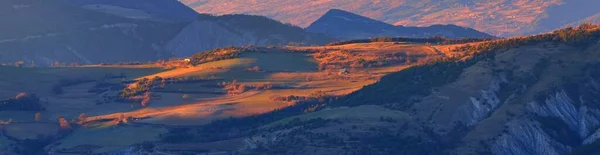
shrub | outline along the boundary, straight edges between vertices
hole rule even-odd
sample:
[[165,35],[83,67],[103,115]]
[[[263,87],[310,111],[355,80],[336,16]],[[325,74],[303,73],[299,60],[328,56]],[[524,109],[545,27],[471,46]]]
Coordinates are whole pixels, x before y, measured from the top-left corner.
[[272,95],[268,98],[272,101],[277,102],[289,102],[296,103],[300,101],[303,101],[307,99],[307,97],[296,96],[294,95],[283,96],[277,95]]
[[370,41],[375,42],[391,42],[394,40],[390,37],[375,37],[370,39],[372,40]]
[[145,93],[141,102],[142,107],[147,107],[149,103],[152,96],[150,92],[149,91]]
[[163,88],[163,90],[166,86],[166,79],[162,79],[161,81],[160,88]]
[[115,117],[114,123],[118,125],[128,123],[130,118],[131,117],[125,117],[125,115],[124,114],[120,114],[116,119]]
[[80,125],[81,124],[85,123],[87,119],[87,115],[85,113],[81,113],[78,117],[78,121]]
[[228,95],[237,95],[242,93],[246,91],[246,85],[242,84],[238,84],[237,80],[232,80],[234,81],[227,83],[229,82],[224,82],[221,84],[224,88],[226,91]]
[[234,47],[230,46],[232,47],[219,48],[195,54],[191,57],[190,63],[195,66],[204,63],[222,60],[231,59],[238,57],[242,50],[241,48]]
[[21,99],[27,96],[27,94],[23,92],[20,93],[15,96],[15,99],[19,100],[20,99]]
[[21,60],[22,61],[18,61],[14,63],[14,66],[17,67],[23,67],[25,63],[25,62]]
[[38,111],[35,115],[35,121],[41,121],[41,113],[39,112]]
[[253,72],[261,72],[261,70],[259,66],[254,66],[254,67],[246,69],[246,71]]
[[58,118],[59,125],[61,129],[61,130],[66,131],[70,131],[72,129],[70,124],[64,117],[60,116]]
[[263,90],[268,90],[272,88],[273,86],[273,84],[269,83],[265,83],[263,84],[258,84],[254,86],[254,89],[258,91]]
[[142,93],[149,91],[153,88],[155,88],[155,81],[162,81],[162,78],[158,77],[156,77],[152,79],[144,78],[135,82],[136,83],[131,84],[132,87],[127,88],[123,89],[120,93],[120,97],[123,99],[125,99],[139,95]]

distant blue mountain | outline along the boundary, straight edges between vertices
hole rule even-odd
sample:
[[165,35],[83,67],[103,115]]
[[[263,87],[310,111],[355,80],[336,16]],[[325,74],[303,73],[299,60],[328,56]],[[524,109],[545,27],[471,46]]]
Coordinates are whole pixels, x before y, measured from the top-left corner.
[[[140,14],[145,14],[150,16],[150,19],[164,20],[171,21],[191,21],[195,19],[199,14],[192,9],[176,0],[60,0],[69,4],[107,13],[128,17],[140,16]],[[114,8],[122,8],[120,10]]]
[[383,22],[372,19],[349,12],[336,9],[330,10],[304,30],[310,32],[326,34],[338,39],[360,39],[385,36],[388,37],[421,37],[442,36],[450,38],[491,38],[494,36],[469,28],[467,28],[454,25],[434,25],[427,27],[412,27],[396,26]]
[[228,15],[222,16],[200,15],[175,0],[0,0],[0,64],[22,61],[40,66],[48,66],[56,62],[88,64],[124,62],[144,62],[170,58],[176,56],[185,57],[195,53],[220,47],[252,45],[262,46],[273,45],[285,45],[289,43],[313,45],[324,44],[334,40],[324,35],[307,33],[301,28],[284,24],[262,16],[240,15]]

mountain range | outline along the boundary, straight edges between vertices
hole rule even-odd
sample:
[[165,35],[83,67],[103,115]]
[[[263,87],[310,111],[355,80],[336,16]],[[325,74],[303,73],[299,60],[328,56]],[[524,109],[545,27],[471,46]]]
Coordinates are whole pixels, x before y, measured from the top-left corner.
[[325,35],[313,33],[307,33],[301,28],[295,26],[284,24],[279,22],[262,16],[244,15],[231,15],[215,16],[206,14],[198,15],[198,17],[182,30],[171,40],[165,44],[166,50],[178,57],[182,57],[189,56],[200,51],[210,50],[218,47],[233,46],[255,45],[260,46],[285,45],[289,43],[311,45],[318,45],[334,41],[334,39]]
[[333,9],[330,10],[309,26],[305,30],[309,32],[320,33],[326,34],[335,38],[344,40],[351,39],[362,39],[376,37],[408,37],[417,38],[437,36],[442,36],[450,38],[491,38],[491,35],[469,28],[462,27],[454,25],[433,25],[426,27],[412,27],[396,26],[355,14],[343,10]]
[[258,1],[232,0],[225,3],[217,0],[179,0],[187,5],[202,13],[219,14],[230,14],[237,13],[263,15],[274,19],[303,27],[307,27],[330,9],[342,9],[399,26],[426,26],[438,24],[453,24],[466,27],[470,27],[496,36],[514,36],[541,33],[584,21],[598,22],[600,11],[596,6],[600,5],[600,1],[594,0],[499,0],[495,1],[473,0],[380,0],[376,1],[368,0],[356,0],[350,3],[346,1],[320,0],[307,2],[302,0],[266,0]]
[[[170,0],[132,1],[98,0],[56,0],[52,1],[42,0],[5,0],[0,3],[0,28],[7,31],[0,34],[0,63],[10,63],[21,61],[28,65],[48,66],[57,62],[86,64],[99,63],[132,62],[142,62],[168,58],[176,56],[183,57],[202,51],[225,46],[260,45],[284,45],[289,43],[324,44],[334,40],[328,37],[316,34],[307,33],[300,28],[288,25],[263,17],[244,15],[220,16],[200,15],[178,1]],[[261,22],[256,25],[250,25],[253,21]]]
[[101,0],[59,0],[64,3],[95,11],[102,12],[119,16],[135,19],[157,20],[168,21],[190,21],[199,15],[195,11],[181,3],[171,0]]
[[[296,155],[550,155],[600,155],[600,25],[586,23],[575,27],[550,30],[582,21],[598,21],[597,1],[523,0],[389,0],[343,0],[257,0],[253,1],[221,0],[182,0],[187,6],[176,0],[0,0],[0,132],[0,155],[80,154],[135,155],[175,154]],[[313,22],[305,28],[283,23],[269,17],[296,19],[312,18],[313,14],[318,14]],[[478,30],[501,36],[551,31],[535,35],[498,38]],[[222,10],[245,13],[221,15],[196,13]],[[268,16],[250,15],[254,12],[273,13]],[[191,10],[187,5],[213,8]],[[372,12],[381,13],[381,17],[371,16]],[[64,63],[87,64],[69,66]],[[44,67],[57,64],[62,67]]]
[[8,30],[0,34],[0,62],[8,62],[23,61],[39,65],[46,66],[55,62],[77,62],[82,64],[112,62],[147,61],[168,57],[168,53],[160,48],[160,45],[176,34],[178,30],[184,27],[185,23],[170,23],[146,20],[137,20],[85,9],[56,1],[36,0],[3,0],[0,5],[2,12],[0,18],[2,22],[1,29]]

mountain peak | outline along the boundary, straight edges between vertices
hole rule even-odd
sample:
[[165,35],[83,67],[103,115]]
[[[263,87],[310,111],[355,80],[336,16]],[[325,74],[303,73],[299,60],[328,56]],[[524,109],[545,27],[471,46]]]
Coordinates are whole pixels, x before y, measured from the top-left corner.
[[351,12],[340,9],[332,9],[328,10],[325,14],[325,15],[330,14],[347,14],[356,15],[356,14]]
[[360,22],[378,24],[389,26],[393,26],[392,25],[387,23],[375,20],[355,13],[339,9],[332,9],[328,11],[318,20],[325,19],[323,20],[328,20],[328,18],[336,18],[336,20],[344,20],[350,22]]
[[433,25],[426,27],[412,27],[396,26],[347,11],[338,9],[331,9],[308,27],[305,29],[309,32],[321,33],[329,35],[338,39],[362,39],[385,36],[388,37],[428,37],[440,35],[450,38],[480,38],[478,37],[488,38],[493,37],[488,34],[483,33],[476,30],[455,25]]
[[[366,17],[350,12],[338,9],[331,9],[305,29],[310,32],[329,34],[339,39],[356,38],[367,38],[372,37],[368,35],[350,36],[347,35],[362,34],[374,34],[389,31],[395,28],[393,25]],[[359,33],[352,33],[357,32]]]

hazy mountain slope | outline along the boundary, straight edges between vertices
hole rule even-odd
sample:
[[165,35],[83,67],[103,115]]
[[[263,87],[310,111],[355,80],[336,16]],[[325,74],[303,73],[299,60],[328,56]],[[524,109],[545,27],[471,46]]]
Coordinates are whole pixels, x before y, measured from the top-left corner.
[[369,38],[378,35],[387,34],[391,36],[399,35],[395,30],[395,26],[382,22],[348,12],[341,10],[335,9],[330,10],[309,26],[306,29],[307,31],[312,32],[327,34],[331,36],[344,39]]
[[598,13],[594,15],[579,21],[573,23],[570,25],[576,25],[583,22],[596,23],[600,23],[600,13]]
[[165,58],[169,56],[160,46],[174,36],[185,25],[183,24],[133,20],[99,12],[92,11],[59,3],[55,1],[35,0],[6,0],[1,2],[0,6],[6,6],[2,10],[0,18],[1,24],[0,29],[7,30],[0,34],[0,62],[12,62],[23,60],[27,63],[35,63],[39,65],[47,65],[56,61],[67,62],[92,63],[113,62],[142,61],[155,60],[161,58]]
[[600,14],[600,9],[594,6],[600,5],[600,1],[586,0],[568,0],[570,1],[565,1],[560,5],[550,6],[547,10],[545,14],[546,18],[538,19],[540,20],[536,23],[539,24],[539,29],[543,31],[547,31],[555,29],[558,27],[562,27],[566,25],[584,20],[597,23],[599,21],[587,20],[585,19],[590,18],[594,18],[594,16]]
[[[0,34],[0,63],[11,63],[24,60],[26,65],[35,64],[45,66],[57,61],[69,63],[75,62],[81,64],[122,62],[139,61],[143,62],[160,59],[165,59],[174,56],[188,56],[195,53],[220,47],[231,46],[256,45],[264,46],[269,45],[286,45],[291,42],[296,43],[303,43],[308,45],[328,43],[334,39],[321,35],[307,33],[301,28],[288,25],[260,16],[232,15],[215,17],[208,15],[198,15],[176,1],[156,0],[139,2],[133,1],[94,0],[76,1],[14,0],[0,1],[3,8],[0,12],[1,29],[8,30]],[[103,4],[103,9],[112,8],[107,11],[87,8],[88,4]]]
[[181,3],[176,0],[60,0],[66,3],[88,9],[107,13],[135,19],[149,19],[154,20],[177,21],[190,21],[194,19],[199,15],[195,11],[185,5]]
[[189,56],[195,53],[216,48],[230,46],[234,46],[255,45],[259,46],[282,45],[286,45],[292,43],[310,45],[315,45],[324,44],[333,41],[333,39],[324,35],[309,33],[298,27],[284,24],[277,21],[260,16],[244,15],[227,15],[221,16],[201,15],[194,21],[180,32],[176,37],[167,43],[166,48],[169,52],[177,56]]
[[[561,27],[567,24],[563,20],[577,21],[588,17],[600,11],[593,7],[598,5],[598,1],[594,0],[506,0],[492,1],[470,0],[426,0],[422,1],[406,0],[384,0],[380,1],[362,0],[357,0],[347,4],[346,1],[314,1],[308,2],[300,0],[279,0],[251,1],[239,0],[229,1],[224,5],[219,0],[179,0],[197,11],[203,13],[223,14],[240,13],[263,15],[282,21],[306,27],[330,9],[342,9],[372,18],[396,25],[413,26],[427,26],[437,24],[455,24],[461,26],[469,27],[498,36],[510,36],[543,32]],[[565,7],[568,11],[558,11]]]
[[306,31],[326,34],[341,39],[361,39],[384,36],[393,37],[403,36],[406,37],[430,37],[439,35],[451,38],[489,38],[493,36],[479,32],[473,29],[460,27],[455,25],[435,25],[427,27],[410,27],[396,26],[351,13],[346,11],[336,9],[332,9],[325,14],[316,21],[306,28]]

